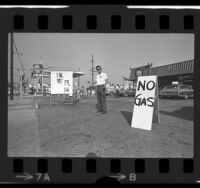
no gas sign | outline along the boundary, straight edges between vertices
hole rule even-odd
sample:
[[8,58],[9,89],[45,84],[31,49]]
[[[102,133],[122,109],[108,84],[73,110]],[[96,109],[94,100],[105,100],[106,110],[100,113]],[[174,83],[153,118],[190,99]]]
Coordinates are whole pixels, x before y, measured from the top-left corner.
[[157,80],[157,76],[142,76],[138,78],[136,90],[136,94],[134,102],[134,106],[132,120],[131,127],[149,130],[151,130],[152,126],[153,117],[154,115],[154,119],[158,124],[159,120],[159,110],[158,93]]

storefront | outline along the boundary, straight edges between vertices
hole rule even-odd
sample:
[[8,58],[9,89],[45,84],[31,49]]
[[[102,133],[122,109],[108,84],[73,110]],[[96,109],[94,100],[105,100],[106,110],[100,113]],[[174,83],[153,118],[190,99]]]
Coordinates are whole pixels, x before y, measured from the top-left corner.
[[171,81],[177,81],[182,84],[192,85],[193,87],[194,73],[194,60],[190,60],[188,61],[184,61],[172,64],[165,65],[156,67],[152,67],[148,65],[134,68],[131,68],[131,72],[129,80],[133,81],[134,85],[136,84],[136,74],[135,76],[136,70],[140,69],[142,73],[143,76],[148,75],[157,75],[158,77],[158,83],[159,89],[160,89],[169,84],[173,82]]

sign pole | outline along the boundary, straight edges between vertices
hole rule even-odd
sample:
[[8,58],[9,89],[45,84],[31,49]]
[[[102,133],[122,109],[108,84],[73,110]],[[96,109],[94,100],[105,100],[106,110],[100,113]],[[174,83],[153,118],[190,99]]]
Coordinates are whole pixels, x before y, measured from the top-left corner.
[[160,119],[159,108],[159,100],[158,85],[158,81],[156,85],[155,98],[154,105],[153,118],[153,122],[156,123],[160,123]]

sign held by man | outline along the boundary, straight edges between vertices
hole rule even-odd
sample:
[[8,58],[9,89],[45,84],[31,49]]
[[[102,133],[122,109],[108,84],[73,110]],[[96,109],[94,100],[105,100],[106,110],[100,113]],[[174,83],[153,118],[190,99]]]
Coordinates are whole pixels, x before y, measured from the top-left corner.
[[159,123],[159,112],[158,91],[157,80],[157,76],[139,76],[137,81],[136,92],[134,103],[134,107],[133,112],[131,127],[149,130],[153,129],[152,128],[152,123],[153,121],[157,123]]

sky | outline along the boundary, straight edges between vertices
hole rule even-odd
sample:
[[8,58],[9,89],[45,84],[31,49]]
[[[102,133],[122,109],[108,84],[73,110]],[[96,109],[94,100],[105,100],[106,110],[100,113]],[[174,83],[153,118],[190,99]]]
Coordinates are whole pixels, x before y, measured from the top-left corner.
[[[108,34],[88,33],[14,33],[14,38],[16,46],[21,56],[26,71],[30,76],[30,70],[34,64],[42,63],[44,67],[54,67],[48,70],[68,70],[77,71],[80,67],[80,71],[86,73],[86,75],[81,77],[81,85],[88,86],[87,82],[92,80],[91,67],[92,54],[93,54],[94,66],[101,65],[103,70],[108,76],[109,82],[116,84],[123,84],[123,76],[128,77],[130,76],[130,66],[132,68],[145,65],[152,62],[153,63],[153,67],[194,59],[194,34],[147,34],[125,33],[121,34],[113,33]],[[14,68],[21,67],[19,59],[16,53],[14,55]],[[18,73],[15,68],[15,75],[14,79],[18,81]],[[95,76],[98,73],[94,73]]]

